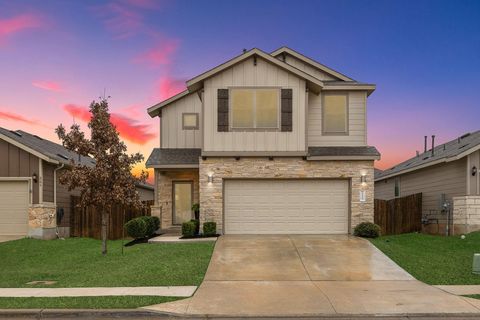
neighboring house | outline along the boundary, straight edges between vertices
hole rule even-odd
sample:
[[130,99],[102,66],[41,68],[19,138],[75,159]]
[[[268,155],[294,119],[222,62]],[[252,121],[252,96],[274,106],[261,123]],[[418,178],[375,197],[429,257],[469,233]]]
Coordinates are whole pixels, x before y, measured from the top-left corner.
[[186,90],[148,109],[149,116],[160,118],[160,148],[155,148],[147,161],[147,167],[155,168],[155,204],[152,208],[152,214],[161,217],[161,229],[168,229],[192,218],[191,204],[200,203],[200,222],[211,221],[217,222],[217,231],[224,234],[273,234],[278,233],[347,234],[360,222],[373,220],[374,171],[373,164],[380,156],[376,149],[367,145],[366,110],[367,98],[375,89],[375,85],[358,82],[284,46],[270,54],[254,48],[188,81]]
[[[55,238],[57,230],[61,236],[68,237],[70,233],[71,195],[79,195],[78,191],[68,191],[67,187],[59,183],[59,176],[62,170],[67,170],[71,164],[71,160],[82,165],[92,166],[96,163],[92,158],[81,156],[74,152],[68,150],[61,145],[23,131],[11,131],[0,127],[0,235],[11,235],[28,236],[43,239]],[[142,200],[153,200],[153,188],[146,184],[136,185]],[[63,216],[59,215],[59,224],[57,224],[57,212],[63,212]]]
[[469,133],[427,151],[426,144],[423,153],[382,172],[375,177],[375,198],[388,200],[397,197],[401,197],[417,193],[422,193],[422,210],[425,224],[424,232],[445,234],[448,220],[451,233],[466,233],[480,229],[480,180],[477,172],[480,165],[480,130],[473,133]]

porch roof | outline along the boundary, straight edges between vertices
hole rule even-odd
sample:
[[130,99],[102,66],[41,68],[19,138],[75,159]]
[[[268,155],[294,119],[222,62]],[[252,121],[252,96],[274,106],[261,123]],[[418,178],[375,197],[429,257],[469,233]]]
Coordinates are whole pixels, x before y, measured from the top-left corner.
[[155,148],[147,160],[146,165],[147,168],[198,168],[199,164],[199,158],[201,155],[201,149],[197,148],[181,149],[175,149]]

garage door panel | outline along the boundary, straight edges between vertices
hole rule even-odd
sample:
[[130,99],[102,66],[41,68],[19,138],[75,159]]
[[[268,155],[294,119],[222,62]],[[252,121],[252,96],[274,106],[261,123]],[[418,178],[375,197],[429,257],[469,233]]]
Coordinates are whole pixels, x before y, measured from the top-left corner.
[[242,234],[249,233],[254,234],[291,233],[310,233],[343,234],[348,232],[348,180],[226,180],[225,185],[225,232],[232,234]]
[[28,181],[0,181],[0,235],[26,235],[28,230],[28,216],[29,196]]

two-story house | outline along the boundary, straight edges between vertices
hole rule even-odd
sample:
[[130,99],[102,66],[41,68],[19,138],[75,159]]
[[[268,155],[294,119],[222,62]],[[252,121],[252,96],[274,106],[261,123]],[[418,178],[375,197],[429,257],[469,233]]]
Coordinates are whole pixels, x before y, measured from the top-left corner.
[[191,203],[200,203],[200,222],[216,221],[218,233],[229,234],[348,234],[360,222],[373,221],[374,161],[380,157],[378,151],[367,144],[366,110],[367,98],[375,89],[375,85],[358,82],[284,46],[270,54],[254,48],[188,81],[186,90],[148,109],[149,115],[160,119],[160,148],[153,149],[146,166],[155,169],[155,204],[151,213],[161,217],[161,229],[167,229],[192,218]]

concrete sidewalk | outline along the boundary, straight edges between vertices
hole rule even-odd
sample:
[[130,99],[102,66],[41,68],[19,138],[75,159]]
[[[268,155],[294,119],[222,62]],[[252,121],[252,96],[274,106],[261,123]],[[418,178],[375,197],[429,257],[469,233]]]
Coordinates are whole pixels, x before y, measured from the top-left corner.
[[459,295],[470,295],[479,294],[480,296],[480,285],[435,285],[435,287],[452,294]]
[[0,297],[73,297],[96,296],[158,296],[181,297],[191,297],[197,288],[196,286],[167,286],[165,287],[104,287],[82,288],[0,288]]

